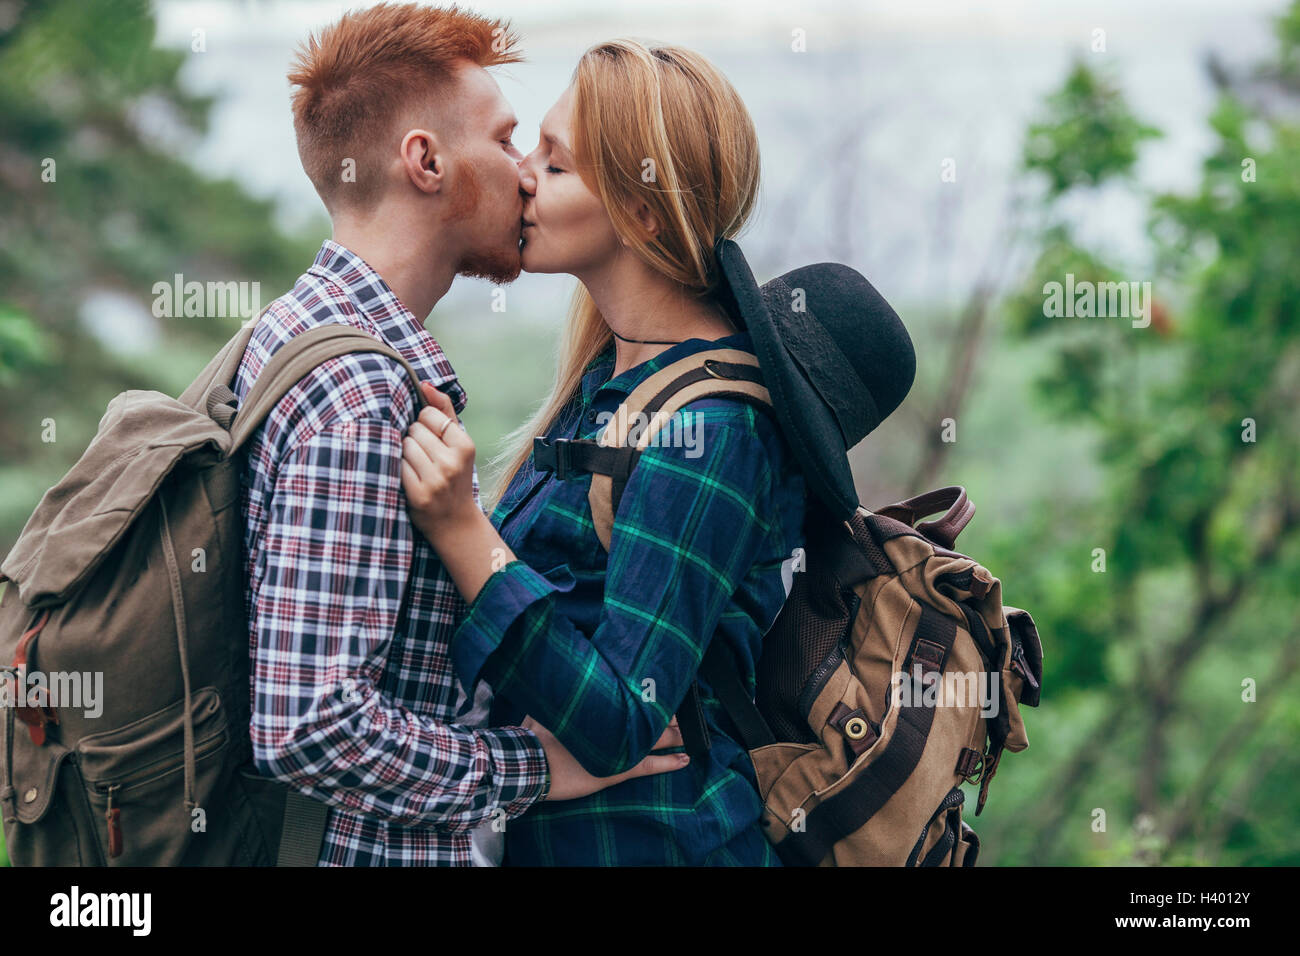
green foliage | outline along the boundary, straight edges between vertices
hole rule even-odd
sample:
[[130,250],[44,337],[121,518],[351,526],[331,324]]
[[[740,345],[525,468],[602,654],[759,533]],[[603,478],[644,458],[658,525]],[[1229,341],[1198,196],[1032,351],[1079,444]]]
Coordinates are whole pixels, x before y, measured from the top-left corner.
[[1024,150],[1024,167],[1047,174],[1050,181],[1051,195],[1057,196],[1078,185],[1097,186],[1108,178],[1129,172],[1135,160],[1140,141],[1161,135],[1158,130],[1137,121],[1129,111],[1119,91],[1102,76],[1090,69],[1081,61],[1077,60],[1062,89],[1048,98],[1046,106],[1050,119],[1030,126]]
[[0,388],[15,383],[18,372],[46,364],[50,356],[50,349],[46,338],[27,316],[0,301]]
[[1276,21],[1275,30],[1280,45],[1276,65],[1277,76],[1284,81],[1289,81],[1293,88],[1300,87],[1300,6],[1293,5]]
[[[1300,571],[1300,501],[1293,479],[1300,461],[1300,322],[1300,214],[1300,129],[1279,112],[1261,112],[1241,91],[1228,88],[1208,120],[1217,140],[1193,192],[1152,197],[1149,227],[1157,251],[1154,275],[1134,264],[1109,262],[1077,241],[1067,225],[1048,225],[1038,238],[1041,251],[1021,289],[1006,302],[1007,332],[1017,340],[1047,346],[1056,357],[1036,383],[1038,399],[1064,423],[1087,426],[1096,436],[1101,481],[1090,500],[1067,502],[1060,498],[1009,533],[996,556],[1014,570],[1018,604],[1032,609],[1047,647],[1046,713],[1028,716],[1030,741],[1050,740],[1034,761],[1009,761],[994,787],[1009,805],[996,811],[985,839],[1009,858],[1046,863],[1295,864],[1298,846],[1288,833],[1296,802],[1285,781],[1300,765],[1280,728],[1300,719],[1294,695],[1297,631],[1293,582]],[[1119,92],[1079,64],[1049,102],[1052,120],[1030,127],[1024,165],[1049,181],[1041,221],[1060,224],[1058,202],[1068,189],[1074,201],[1132,169],[1139,142],[1156,134],[1131,116]],[[1152,280],[1156,301],[1149,328],[1133,328],[1128,320],[1048,317],[1044,285],[1069,273],[1079,282]],[[1282,19],[1278,64],[1261,77],[1293,76],[1300,21],[1300,2]],[[1087,728],[1073,744],[1061,723],[1067,718]],[[1245,679],[1259,679],[1258,700],[1243,700]],[[1032,567],[1014,556],[1030,545],[1039,547]],[[1107,831],[1091,827],[1095,810],[1106,810]],[[1283,84],[1271,92],[1296,99],[1300,86]],[[1095,547],[1105,552],[1105,572],[1091,566]]]
[[[260,281],[265,302],[287,288],[313,254],[321,236],[285,237],[274,228],[272,203],[248,196],[234,182],[205,179],[151,131],[165,124],[177,132],[176,139],[197,138],[206,128],[211,99],[186,93],[177,81],[186,53],[156,48],[150,6],[142,0],[55,0],[21,6],[16,22],[0,36],[0,207],[7,211],[0,223],[0,394],[0,553],[7,552],[40,494],[70,466],[88,442],[108,400],[122,389],[182,384],[234,329],[233,321],[216,318],[152,319],[153,285],[181,273],[187,281]],[[160,347],[153,353],[126,355],[107,349],[94,334],[99,317],[83,314],[88,295],[110,291],[138,303],[141,320],[158,326]],[[43,443],[41,422],[57,422],[57,442]]]

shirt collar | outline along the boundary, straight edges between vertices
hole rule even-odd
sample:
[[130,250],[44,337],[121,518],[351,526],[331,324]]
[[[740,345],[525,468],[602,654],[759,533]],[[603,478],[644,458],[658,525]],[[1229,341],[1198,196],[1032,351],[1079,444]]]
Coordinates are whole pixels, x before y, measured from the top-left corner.
[[439,387],[450,396],[457,413],[462,411],[467,401],[467,396],[443,350],[422,324],[399,299],[382,277],[356,253],[331,239],[325,239],[307,272],[340,286],[365,317],[373,323],[384,340],[404,357],[422,378]]
[[610,378],[615,362],[615,347],[613,343],[586,367],[580,386],[584,403],[589,402],[598,391],[604,398],[614,394],[624,398],[643,381],[661,369],[686,356],[709,349],[732,348],[753,352],[749,332],[742,331],[716,340],[692,338],[672,346],[647,361],[626,370],[617,376]]

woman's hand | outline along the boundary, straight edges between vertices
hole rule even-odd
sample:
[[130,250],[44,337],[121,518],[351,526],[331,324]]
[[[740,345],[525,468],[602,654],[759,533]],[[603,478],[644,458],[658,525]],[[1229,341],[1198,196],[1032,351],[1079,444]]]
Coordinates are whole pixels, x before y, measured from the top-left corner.
[[482,515],[473,499],[472,481],[475,456],[475,447],[467,432],[459,425],[450,397],[429,383],[423,381],[420,386],[428,404],[411,424],[403,443],[402,484],[414,524],[436,547],[438,535],[451,533],[452,528]]
[[412,521],[436,551],[466,602],[472,603],[490,576],[498,569],[515,560],[515,556],[473,498],[474,443],[457,421],[451,399],[426,381],[419,386],[430,405],[413,421],[403,442],[402,483]]
[[[521,726],[535,734],[543,746],[549,766],[551,781],[547,801],[569,800],[589,795],[626,780],[681,769],[690,762],[687,754],[659,755],[652,752],[633,768],[616,776],[601,779],[590,775],[556,737],[527,715]],[[675,716],[655,745],[654,750],[682,746],[682,740],[677,720]]]

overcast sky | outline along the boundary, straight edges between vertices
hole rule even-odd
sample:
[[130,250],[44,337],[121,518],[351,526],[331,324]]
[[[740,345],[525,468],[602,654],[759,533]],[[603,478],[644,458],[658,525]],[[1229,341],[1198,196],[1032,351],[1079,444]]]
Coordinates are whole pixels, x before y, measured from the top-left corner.
[[[854,262],[891,298],[957,297],[988,260],[1027,122],[1038,114],[1043,95],[1060,85],[1072,55],[1083,55],[1116,75],[1138,116],[1166,130],[1166,138],[1145,148],[1138,172],[1149,188],[1178,188],[1193,181],[1210,142],[1203,119],[1214,101],[1201,64],[1206,50],[1216,50],[1228,63],[1251,64],[1273,49],[1269,20],[1285,10],[1285,0],[986,0],[900,0],[896,2],[789,2],[785,0],[564,0],[557,2],[502,1],[468,6],[494,16],[510,17],[521,34],[527,61],[497,75],[520,120],[519,146],[532,144],[541,116],[562,90],[580,53],[594,42],[625,34],[693,47],[713,59],[735,84],[755,118],[762,150],[764,191],[745,243],[760,278],[849,249]],[[206,140],[186,146],[199,167],[238,179],[257,195],[276,197],[286,223],[324,211],[297,162],[285,75],[297,44],[349,8],[371,5],[310,0],[172,0],[158,4],[159,44],[188,49],[193,30],[205,30],[207,50],[191,56],[181,77],[189,88],[222,96]],[[1095,232],[1129,253],[1143,245],[1140,201],[1115,194],[1080,212]],[[525,277],[517,285],[538,314],[558,319],[570,285],[558,277]],[[945,157],[957,159],[959,201],[943,208],[939,167]],[[461,282],[447,302],[491,294],[486,283]],[[1095,28],[1106,32],[1106,52],[1088,50]],[[806,53],[791,51],[795,29],[806,31]]]

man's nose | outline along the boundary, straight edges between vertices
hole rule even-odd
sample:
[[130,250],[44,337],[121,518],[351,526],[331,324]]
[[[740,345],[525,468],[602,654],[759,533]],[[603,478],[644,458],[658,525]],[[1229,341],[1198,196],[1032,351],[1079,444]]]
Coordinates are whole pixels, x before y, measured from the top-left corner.
[[534,194],[536,190],[537,181],[535,176],[526,157],[518,163],[520,178],[520,187],[522,192],[530,196]]

